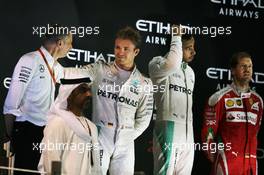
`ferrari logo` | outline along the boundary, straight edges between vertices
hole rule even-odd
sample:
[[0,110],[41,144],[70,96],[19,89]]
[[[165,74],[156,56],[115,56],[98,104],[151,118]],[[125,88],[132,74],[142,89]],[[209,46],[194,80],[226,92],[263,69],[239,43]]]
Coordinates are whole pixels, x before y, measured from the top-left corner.
[[237,99],[236,102],[237,105],[240,106],[242,105],[242,103],[241,99]]
[[251,106],[254,102],[252,98],[249,98],[249,103]]

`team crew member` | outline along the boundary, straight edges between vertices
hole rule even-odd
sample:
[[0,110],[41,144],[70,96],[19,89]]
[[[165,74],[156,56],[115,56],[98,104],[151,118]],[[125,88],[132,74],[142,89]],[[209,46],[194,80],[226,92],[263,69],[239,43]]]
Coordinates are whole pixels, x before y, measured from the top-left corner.
[[194,144],[192,117],[192,99],[195,76],[192,68],[187,64],[193,60],[195,54],[194,45],[194,37],[187,35],[180,36],[183,32],[182,29],[177,26],[173,26],[172,31],[172,36],[170,50],[164,57],[160,56],[154,57],[149,64],[149,73],[154,85],[159,87],[158,91],[154,93],[155,102],[157,109],[157,116],[154,128],[153,137],[154,170],[154,174],[163,174],[170,175],[174,174],[181,175],[189,175],[191,174],[194,155],[193,142]]
[[[85,66],[83,70],[80,70],[80,75],[90,77],[93,82],[92,88],[93,96],[93,121],[97,126],[99,130],[99,142],[102,148],[100,153],[102,169],[104,174],[106,174],[108,169],[111,175],[130,175],[134,174],[134,140],[148,127],[152,114],[153,105],[152,84],[151,80],[143,76],[136,67],[134,60],[139,52],[140,37],[139,33],[130,27],[126,27],[118,31],[115,41],[115,46],[114,50],[115,56],[115,61],[110,63],[99,62]],[[68,68],[66,74],[71,72],[72,68]]]
[[233,83],[212,95],[209,99],[204,114],[204,119],[202,131],[202,142],[209,144],[218,144],[219,150],[215,153],[211,150],[206,151],[206,155],[210,161],[213,162],[212,174],[221,175],[257,175],[257,160],[256,156],[257,142],[257,136],[261,123],[263,111],[263,100],[256,92],[250,89],[249,83],[252,78],[253,67],[251,57],[248,53],[243,52],[239,52],[234,54],[231,60],[231,71],[233,78]]
[[51,169],[52,161],[61,161],[62,166],[61,170],[62,174],[77,175],[100,175],[99,152],[99,144],[97,138],[97,129],[94,124],[83,116],[82,112],[85,106],[90,101],[91,95],[91,90],[87,83],[83,83],[79,85],[65,85],[60,87],[60,91],[58,96],[48,115],[48,122],[44,130],[44,137],[40,147],[42,150],[41,158],[39,164],[39,170],[51,173]]
[[[37,165],[40,157],[39,150],[33,150],[34,146],[41,142],[43,135],[43,127],[46,123],[46,116],[49,109],[54,98],[55,82],[60,80],[63,76],[63,68],[57,63],[57,59],[60,58],[65,57],[67,53],[72,47],[72,35],[69,33],[60,34],[46,35],[41,47],[37,50],[23,55],[19,60],[14,70],[11,82],[4,106],[4,110],[7,132],[8,136],[12,141],[15,151],[15,168],[37,169]],[[15,132],[12,136],[13,128],[14,124]],[[22,172],[18,173],[22,175]]]

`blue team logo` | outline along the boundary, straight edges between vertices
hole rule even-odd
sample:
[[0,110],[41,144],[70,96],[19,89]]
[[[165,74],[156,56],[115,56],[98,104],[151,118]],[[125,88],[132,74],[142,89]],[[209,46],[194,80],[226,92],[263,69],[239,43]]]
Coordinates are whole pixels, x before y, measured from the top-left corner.
[[132,80],[131,83],[131,85],[135,87],[136,88],[139,86],[140,82],[139,80]]
[[45,69],[44,65],[40,64],[39,66],[39,70],[42,74],[45,70]]

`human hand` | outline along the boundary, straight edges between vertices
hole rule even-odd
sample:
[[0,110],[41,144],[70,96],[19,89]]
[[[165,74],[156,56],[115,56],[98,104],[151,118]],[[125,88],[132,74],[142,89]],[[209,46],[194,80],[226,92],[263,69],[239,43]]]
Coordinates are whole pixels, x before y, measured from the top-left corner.
[[6,152],[6,157],[10,157],[14,156],[15,153],[13,145],[13,143],[11,140],[3,144],[3,148]]
[[182,30],[181,26],[179,25],[173,24],[171,28],[172,36],[182,36],[183,31]]

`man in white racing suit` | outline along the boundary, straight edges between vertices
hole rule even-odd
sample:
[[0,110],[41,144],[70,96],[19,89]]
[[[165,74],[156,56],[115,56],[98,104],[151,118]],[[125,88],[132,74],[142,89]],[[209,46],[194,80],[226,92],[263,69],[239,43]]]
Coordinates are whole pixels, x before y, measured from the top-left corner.
[[[115,46],[114,50],[115,56],[115,62],[107,63],[101,61],[85,66],[80,70],[79,75],[83,77],[88,77],[92,80],[93,108],[93,122],[97,125],[99,137],[98,137],[101,148],[100,155],[103,174],[106,174],[108,170],[111,175],[134,175],[134,140],[143,133],[143,132],[148,126],[152,115],[153,105],[152,83],[150,79],[143,76],[136,67],[133,59],[138,55],[139,51],[140,36],[139,33],[130,27],[126,27],[118,31],[115,41]],[[77,70],[68,68],[64,70],[66,78],[72,74],[71,69],[73,72]]]
[[174,174],[181,175],[190,175],[191,173],[194,156],[193,141],[192,106],[192,99],[195,76],[192,68],[187,64],[193,60],[195,54],[194,45],[194,38],[190,35],[184,34],[186,35],[181,36],[183,30],[178,26],[174,26],[172,29],[172,34],[170,50],[165,57],[159,56],[153,58],[149,64],[149,71],[151,79],[153,82],[154,86],[158,86],[159,90],[154,92],[155,103],[157,108],[157,116],[154,128],[153,137],[154,170],[154,174],[170,175]]

